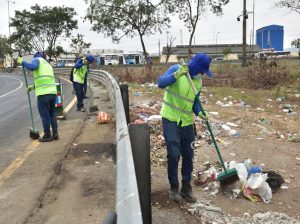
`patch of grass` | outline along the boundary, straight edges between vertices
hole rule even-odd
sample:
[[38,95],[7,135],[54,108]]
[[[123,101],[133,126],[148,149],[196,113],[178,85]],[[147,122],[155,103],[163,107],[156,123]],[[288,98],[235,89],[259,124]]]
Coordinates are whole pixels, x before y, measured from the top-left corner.
[[207,88],[207,93],[204,94],[207,96],[211,93],[216,99],[216,101],[220,100],[220,101],[224,102],[224,97],[232,96],[226,101],[240,100],[244,101],[247,104],[251,104],[249,105],[255,106],[259,105],[263,103],[266,103],[267,99],[275,99],[273,91],[263,90],[254,90],[244,89],[225,87],[211,87]]

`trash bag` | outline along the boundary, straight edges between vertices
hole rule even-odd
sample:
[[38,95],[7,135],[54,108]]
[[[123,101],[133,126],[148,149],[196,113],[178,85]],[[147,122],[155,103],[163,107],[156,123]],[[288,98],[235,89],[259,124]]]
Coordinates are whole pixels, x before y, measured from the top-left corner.
[[282,176],[278,173],[277,173],[274,171],[265,171],[261,172],[264,173],[268,174],[268,177],[266,181],[269,185],[272,190],[272,193],[275,193],[281,186],[284,182],[284,180]]
[[247,185],[245,186],[251,189],[258,195],[259,195],[262,200],[266,203],[268,203],[272,198],[272,191],[270,187],[266,181],[268,177],[268,174],[255,173],[251,175],[247,181]]

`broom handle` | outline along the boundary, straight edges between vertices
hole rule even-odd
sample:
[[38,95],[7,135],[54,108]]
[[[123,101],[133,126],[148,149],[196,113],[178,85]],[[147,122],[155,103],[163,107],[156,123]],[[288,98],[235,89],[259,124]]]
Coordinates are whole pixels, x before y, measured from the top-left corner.
[[[209,131],[211,137],[216,149],[218,156],[225,171],[227,174],[227,170],[224,164],[224,162],[219,149],[213,134],[212,130],[208,121],[205,121],[206,124]],[[188,75],[186,75],[189,81],[191,87],[193,91],[195,96],[197,97],[197,91],[195,87],[193,82],[189,73],[186,74]],[[199,101],[200,107],[202,113],[205,114],[204,110],[201,103],[200,99],[198,97]]]
[[[33,130],[35,130],[33,119],[33,115],[32,110],[31,101],[29,92],[26,91],[27,93],[29,103],[30,113],[30,114],[32,125]],[[26,75],[25,70],[23,64],[22,67],[25,80],[26,88],[28,88],[28,84]]]

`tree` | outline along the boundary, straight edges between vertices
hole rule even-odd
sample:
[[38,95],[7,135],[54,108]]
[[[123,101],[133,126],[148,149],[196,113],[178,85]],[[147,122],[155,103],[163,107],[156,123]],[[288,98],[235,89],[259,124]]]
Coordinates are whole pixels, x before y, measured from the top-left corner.
[[291,42],[291,46],[298,48],[298,54],[300,58],[300,38],[299,38],[297,39],[296,39]]
[[296,39],[291,42],[291,46],[298,48],[299,48],[300,51],[300,38],[299,38],[297,39]]
[[296,12],[300,14],[300,0],[282,0],[275,3],[275,7],[282,8],[286,8],[292,11]]
[[73,50],[79,53],[80,55],[84,49],[88,49],[91,45],[91,43],[84,42],[83,37],[85,36],[81,34],[77,34],[74,38],[74,35],[71,39],[71,42],[70,47],[74,49]]
[[52,55],[55,59],[56,61],[57,59],[57,57],[62,54],[66,52],[65,51],[63,48],[64,47],[58,46],[57,45],[55,49],[50,49],[50,47],[47,48],[46,53],[48,55]]
[[217,15],[221,15],[223,11],[223,7],[230,2],[228,1],[230,0],[172,0],[170,4],[174,4],[175,7],[173,9],[176,14],[178,14],[180,19],[183,20],[185,26],[186,26],[190,33],[189,43],[188,58],[191,58],[192,54],[193,53],[191,48],[192,42],[194,36],[198,21],[200,20],[202,14],[203,14],[208,10]]
[[168,38],[167,42],[167,46],[164,49],[163,54],[167,55],[166,56],[166,62],[167,64],[170,57],[172,54],[173,53],[177,51],[178,50],[173,49],[172,47],[174,42],[176,38],[171,36],[172,37]]
[[232,53],[232,50],[229,46],[227,49],[226,47],[223,51],[223,53],[226,59],[227,59],[228,55]]
[[0,58],[4,58],[6,54],[7,55],[12,55],[13,52],[12,51],[9,40],[8,39],[6,36],[1,36],[0,34]]
[[28,51],[34,50],[44,52],[46,48],[48,49],[50,54],[48,55],[50,60],[53,55],[52,53],[55,52],[56,42],[60,37],[70,37],[72,29],[77,29],[77,21],[73,18],[76,14],[74,8],[64,7],[48,7],[46,6],[42,7],[37,4],[31,7],[31,11],[24,10],[15,12],[15,18],[13,18],[10,26],[15,28],[15,32],[12,34],[11,39],[15,46],[19,48],[25,49]]
[[150,61],[147,58],[147,51],[145,46],[144,37],[159,31],[161,33],[164,28],[167,28],[170,21],[168,11],[165,4],[168,0],[157,0],[156,4],[151,2],[148,0],[115,0],[111,1],[103,0],[84,0],[89,6],[86,17],[91,22],[93,31],[101,32],[106,36],[112,38],[113,42],[118,43],[122,37],[126,36],[130,38],[137,36],[139,37],[142,47],[144,56],[147,64],[147,77],[148,79],[151,71]]

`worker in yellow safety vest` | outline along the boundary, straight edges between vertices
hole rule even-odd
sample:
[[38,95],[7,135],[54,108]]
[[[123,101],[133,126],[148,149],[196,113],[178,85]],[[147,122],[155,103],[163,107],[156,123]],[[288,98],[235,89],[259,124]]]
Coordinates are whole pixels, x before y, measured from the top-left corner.
[[[24,61],[22,57],[17,57],[17,63],[21,65],[25,68],[29,70],[33,71],[34,79],[34,84],[28,86],[27,91],[34,90],[37,98],[37,104],[39,113],[42,120],[43,127],[44,133],[43,137],[38,140],[41,142],[47,142],[59,139],[57,122],[57,118],[55,106],[57,90],[57,83],[55,83],[54,73],[52,67],[45,59],[44,54],[40,52],[36,52],[34,55],[34,58],[31,63]],[[52,134],[51,136],[50,125],[52,128]]]
[[73,71],[73,85],[77,99],[77,111],[80,111],[85,112],[84,104],[83,101],[85,96],[84,87],[85,80],[89,70],[89,64],[92,64],[94,60],[94,58],[92,55],[88,55],[85,57],[81,58],[77,60]]
[[[192,191],[191,182],[191,176],[193,169],[193,163],[194,151],[192,144],[195,140],[195,134],[193,124],[194,118],[194,114],[205,120],[208,120],[208,113],[204,111],[202,113],[199,102],[199,97],[202,86],[201,75],[205,74],[212,78],[212,74],[209,68],[212,59],[205,54],[199,53],[192,58],[188,64],[176,64],[171,66],[158,80],[158,87],[165,89],[162,108],[160,113],[162,117],[163,132],[167,147],[168,178],[170,185],[169,197],[173,200],[179,201],[183,198],[190,203],[195,203],[197,200]],[[182,177],[182,187],[179,193],[178,166],[181,155],[182,159],[182,167],[181,171]],[[190,76],[198,93],[196,97],[190,84],[187,75],[191,75]]]

